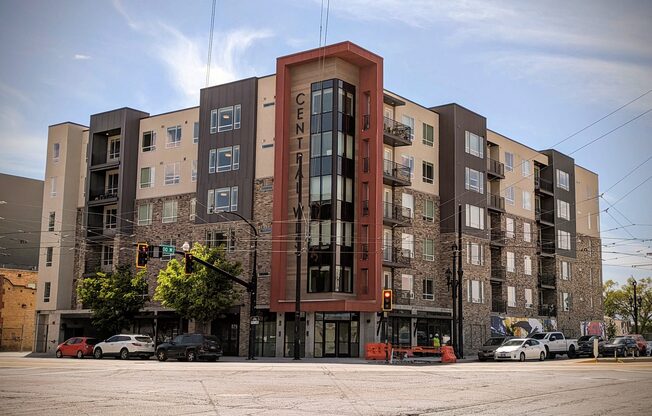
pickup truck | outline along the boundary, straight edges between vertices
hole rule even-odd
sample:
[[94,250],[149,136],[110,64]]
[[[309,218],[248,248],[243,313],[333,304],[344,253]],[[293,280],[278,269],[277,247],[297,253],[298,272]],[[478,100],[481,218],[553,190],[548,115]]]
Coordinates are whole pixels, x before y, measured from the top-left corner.
[[577,339],[568,339],[560,332],[544,332],[540,333],[531,334],[530,338],[536,339],[545,346],[547,358],[554,359],[558,355],[562,355],[566,354],[568,358],[572,358],[576,357],[576,353],[578,350],[578,343]]

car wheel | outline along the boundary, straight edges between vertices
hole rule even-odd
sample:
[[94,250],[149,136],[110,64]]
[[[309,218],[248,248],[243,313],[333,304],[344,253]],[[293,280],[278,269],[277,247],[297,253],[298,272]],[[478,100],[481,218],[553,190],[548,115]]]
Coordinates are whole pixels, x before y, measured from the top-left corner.
[[519,361],[524,362],[525,360],[525,355],[522,351],[520,354]]
[[120,358],[123,360],[128,360],[129,358],[129,352],[127,348],[123,348],[120,352]]
[[103,353],[101,348],[96,348],[94,351],[94,358],[97,359],[101,359],[103,357]]
[[186,350],[186,355],[185,357],[187,362],[193,362],[197,360],[196,352],[193,350],[188,350],[187,352]]
[[568,351],[568,353],[567,355],[569,359],[575,358],[576,356],[576,354],[574,346],[571,345],[571,346]]
[[545,352],[542,351],[540,354],[539,360],[542,361],[546,360],[545,359]]
[[63,354],[61,350],[57,350],[55,355],[56,355],[57,358],[62,358],[63,356]]
[[76,357],[79,359],[83,359],[84,356],[82,351],[81,350],[77,352]]
[[165,362],[168,358],[166,350],[162,349],[159,349],[156,354],[158,361]]

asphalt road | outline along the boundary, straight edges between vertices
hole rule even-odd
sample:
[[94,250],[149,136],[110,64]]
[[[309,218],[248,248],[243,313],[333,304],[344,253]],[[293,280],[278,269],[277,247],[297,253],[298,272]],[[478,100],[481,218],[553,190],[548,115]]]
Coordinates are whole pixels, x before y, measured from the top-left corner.
[[367,364],[359,360],[345,362],[272,360],[268,361],[226,361],[193,363],[106,359],[102,360],[86,359],[25,358],[17,354],[0,354],[0,414],[7,415],[250,415],[256,414],[301,415],[421,415],[434,414],[457,415],[522,415],[526,414],[549,415],[648,415],[652,406],[652,362],[618,363],[593,363],[588,360],[558,360],[541,362],[461,363],[456,364],[402,365]]

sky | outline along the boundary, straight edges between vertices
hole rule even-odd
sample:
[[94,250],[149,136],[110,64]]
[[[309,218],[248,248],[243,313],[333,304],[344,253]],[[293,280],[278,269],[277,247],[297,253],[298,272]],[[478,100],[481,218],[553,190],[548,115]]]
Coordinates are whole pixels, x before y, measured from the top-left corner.
[[[276,57],[337,42],[349,40],[384,57],[384,87],[427,107],[454,101],[486,117],[488,128],[536,149],[554,148],[575,158],[576,163],[600,175],[601,226],[603,242],[603,279],[624,282],[628,276],[652,276],[652,139],[652,1],[520,1],[351,0],[217,1],[209,85],[214,85],[249,76],[262,76],[274,73]],[[0,5],[0,97],[0,172],[40,179],[44,178],[47,126],[66,121],[88,125],[89,115],[126,106],[157,114],[199,104],[199,90],[205,86],[212,0],[174,1],[153,0],[73,1],[1,0]]]

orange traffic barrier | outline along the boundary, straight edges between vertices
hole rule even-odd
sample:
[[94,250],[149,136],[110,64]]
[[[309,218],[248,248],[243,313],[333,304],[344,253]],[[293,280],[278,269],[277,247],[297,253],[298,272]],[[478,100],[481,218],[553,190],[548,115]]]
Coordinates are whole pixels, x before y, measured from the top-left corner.
[[367,343],[365,347],[365,360],[386,360],[386,343]]
[[442,346],[441,349],[442,356],[441,361],[443,363],[456,363],[456,358],[453,347],[451,346]]

